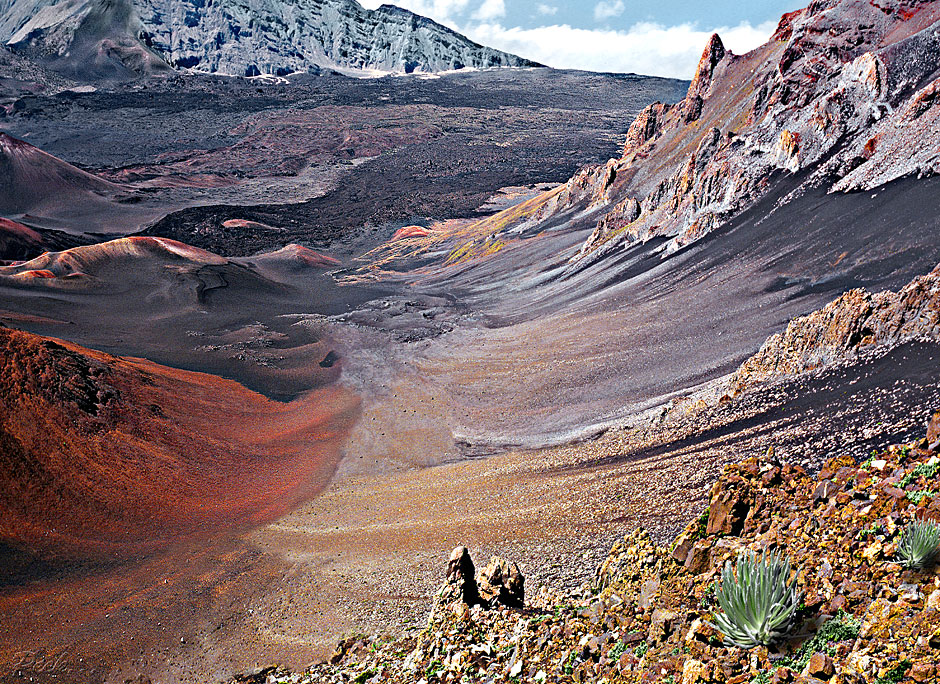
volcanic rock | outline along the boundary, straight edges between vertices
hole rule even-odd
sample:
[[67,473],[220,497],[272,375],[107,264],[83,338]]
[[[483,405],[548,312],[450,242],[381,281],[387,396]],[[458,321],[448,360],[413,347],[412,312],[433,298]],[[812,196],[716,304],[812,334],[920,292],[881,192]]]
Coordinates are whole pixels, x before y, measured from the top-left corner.
[[940,411],[934,413],[929,423],[926,437],[928,444],[928,448],[934,451],[940,450]]
[[446,580],[439,595],[443,602],[459,601],[468,606],[476,605],[481,601],[475,576],[475,567],[466,547],[458,547],[453,550],[447,567]]
[[493,556],[487,566],[481,571],[478,584],[480,597],[491,605],[500,604],[506,606],[520,608],[524,605],[524,579],[517,565],[499,557]]
[[816,653],[811,656],[805,672],[808,676],[823,680],[829,680],[835,673],[833,662],[831,657],[824,653]]
[[406,73],[447,71],[468,68],[539,66],[533,62],[477,44],[434,21],[389,4],[369,11],[353,0],[226,0],[209,4],[198,0],[83,0],[63,4],[52,0],[15,0],[3,6],[7,9],[0,17],[0,40],[18,51],[49,58],[78,75],[117,75],[140,74],[171,67],[240,76],[283,75],[295,72],[315,71],[322,67]]
[[[470,671],[474,681],[506,681],[513,671],[524,682],[682,682],[708,684],[771,681],[781,684],[832,682],[844,684],[885,681],[931,681],[935,678],[940,613],[916,596],[934,588],[936,578],[928,573],[910,573],[894,563],[871,562],[863,555],[872,538],[881,545],[894,545],[906,524],[917,516],[940,516],[940,497],[931,490],[916,504],[908,497],[890,500],[882,495],[887,487],[903,482],[906,494],[919,491],[914,474],[936,468],[936,458],[912,445],[896,445],[877,456],[888,465],[875,470],[842,456],[828,462],[815,479],[791,464],[772,465],[753,459],[728,467],[716,483],[716,491],[730,490],[761,502],[753,507],[739,538],[707,533],[700,541],[716,551],[707,571],[695,576],[670,557],[668,547],[652,543],[645,532],[637,530],[616,543],[597,573],[597,581],[576,592],[560,594],[545,588],[530,604],[525,615],[510,610],[470,610],[436,613],[420,635],[383,636],[331,664],[300,674],[275,675],[273,683],[365,681],[382,667],[382,681],[405,683],[430,670],[439,681],[458,680]],[[727,648],[709,621],[719,607],[713,594],[720,566],[744,547],[757,551],[769,545],[779,549],[793,564],[795,582],[807,597],[798,614],[794,637],[772,658],[766,648]],[[849,502],[838,507],[812,501],[811,493],[824,481],[834,482]],[[654,584],[657,588],[653,605],[640,604],[636,598]],[[700,522],[692,520],[682,537],[701,535]],[[770,466],[779,468],[778,478],[764,478]],[[816,572],[822,563],[831,571]]]
[[874,294],[862,289],[851,290],[819,311],[793,320],[784,332],[770,337],[756,354],[742,364],[730,380],[733,392],[739,392],[756,383],[813,370],[856,358],[862,351],[889,348],[913,340],[940,340],[940,265],[929,274],[918,278],[898,292],[885,291]]
[[502,606],[520,609],[524,604],[524,579],[517,565],[494,555],[477,577],[474,564],[466,547],[458,547],[453,550],[448,565],[445,582],[438,593],[438,597],[433,612],[438,613],[443,609],[461,613],[468,607],[480,605],[491,608]]

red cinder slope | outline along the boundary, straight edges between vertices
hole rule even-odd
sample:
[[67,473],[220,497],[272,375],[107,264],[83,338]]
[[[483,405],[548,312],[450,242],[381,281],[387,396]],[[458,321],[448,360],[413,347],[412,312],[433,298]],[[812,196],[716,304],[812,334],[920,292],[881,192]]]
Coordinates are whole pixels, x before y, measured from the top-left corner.
[[41,236],[35,231],[26,226],[14,221],[0,217],[0,260],[16,260],[28,255],[41,247],[43,241]]
[[224,532],[242,530],[271,521],[318,492],[329,481],[340,455],[340,445],[355,419],[359,402],[345,388],[323,389],[287,404],[272,401],[236,383],[219,377],[160,366],[144,360],[120,358],[28,333],[0,328],[0,477],[4,494],[0,502],[0,542],[47,555],[78,558],[107,556],[124,557],[158,549],[185,540],[204,538]]

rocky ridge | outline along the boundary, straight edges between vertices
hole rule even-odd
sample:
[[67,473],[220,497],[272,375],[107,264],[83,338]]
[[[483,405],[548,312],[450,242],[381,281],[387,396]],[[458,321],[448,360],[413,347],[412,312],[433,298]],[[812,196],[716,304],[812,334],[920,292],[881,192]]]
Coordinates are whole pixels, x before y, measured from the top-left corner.
[[[558,593],[544,587],[521,608],[479,601],[463,591],[474,570],[464,548],[454,552],[462,572],[449,571],[424,630],[388,638],[360,635],[342,641],[329,664],[318,665],[301,674],[271,668],[235,678],[234,682],[296,683],[317,682],[657,682],[673,684],[820,684],[935,682],[940,644],[940,582],[936,566],[919,571],[903,569],[897,561],[897,544],[902,528],[916,517],[940,518],[940,499],[935,486],[940,467],[940,416],[937,412],[928,426],[927,437],[912,444],[896,445],[860,464],[845,456],[830,460],[814,478],[800,467],[778,462],[771,453],[727,467],[712,488],[706,512],[689,524],[670,546],[659,546],[641,529],[617,542],[590,582],[574,593]],[[749,651],[725,646],[708,619],[717,607],[713,593],[721,566],[744,550],[780,549],[793,561],[797,584],[804,593],[796,634],[773,651],[760,647]]]
[[699,391],[673,398],[665,405],[648,413],[646,420],[650,426],[681,430],[686,424],[714,420],[713,410],[741,398],[752,398],[753,390],[762,387],[769,392],[782,391],[787,382],[806,382],[839,369],[858,368],[860,363],[882,357],[908,343],[937,343],[940,339],[940,264],[928,274],[919,277],[898,291],[870,292],[862,288],[850,290],[820,309],[792,320],[784,331],[770,336],[756,353],[749,357],[733,372]]
[[816,0],[804,9],[784,15],[769,42],[745,55],[733,55],[714,34],[704,50],[685,98],[676,104],[654,103],[641,112],[629,128],[622,154],[603,165],[587,167],[571,178],[563,189],[543,196],[524,217],[506,217],[509,233],[545,222],[572,219],[595,228],[573,261],[593,260],[627,245],[657,237],[668,238],[664,250],[675,251],[713,231],[776,190],[781,195],[778,205],[809,188],[822,187],[831,192],[867,191],[902,177],[936,174],[940,163],[934,141],[940,133],[938,98],[940,41],[940,4],[934,0],[890,0],[873,4],[859,0]]
[[53,0],[5,0],[0,3],[0,40],[14,51],[52,60],[78,75],[123,75],[163,70],[170,67],[239,76],[280,75],[329,68],[401,73],[434,72],[470,68],[539,66],[533,62],[477,44],[434,21],[388,4],[374,10],[363,9],[355,0],[316,0],[301,3],[284,0],[228,0],[208,4],[199,0],[82,0],[78,2],[57,2]]
[[900,291],[872,293],[862,289],[853,289],[818,311],[791,321],[786,330],[769,338],[757,353],[744,362],[731,378],[731,392],[737,394],[757,383],[796,375],[835,364],[854,360],[868,350],[886,350],[910,341],[940,341],[940,264],[930,274],[917,278]]

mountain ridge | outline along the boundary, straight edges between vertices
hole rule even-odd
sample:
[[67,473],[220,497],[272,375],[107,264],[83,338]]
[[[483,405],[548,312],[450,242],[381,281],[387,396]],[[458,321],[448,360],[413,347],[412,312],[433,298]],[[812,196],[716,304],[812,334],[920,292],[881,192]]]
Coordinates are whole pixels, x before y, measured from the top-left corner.
[[674,105],[656,102],[639,114],[628,131],[622,153],[605,164],[586,167],[573,176],[562,190],[544,194],[522,217],[505,216],[505,235],[563,221],[594,230],[578,251],[571,255],[571,270],[582,269],[638,243],[662,238],[664,253],[673,253],[734,220],[766,198],[776,197],[776,208],[819,187],[830,193],[869,191],[904,177],[934,175],[940,171],[940,158],[930,142],[940,135],[940,69],[940,4],[934,0],[892,0],[879,4],[850,0],[822,0],[783,16],[769,42],[742,56],[727,50],[717,34],[709,38],[685,98]]
[[537,63],[478,44],[435,21],[389,4],[369,11],[353,0],[313,0],[303,3],[280,0],[226,0],[208,5],[200,0],[60,0],[6,0],[0,6],[0,40],[13,50],[56,62],[74,74],[99,76],[157,72],[171,68],[238,76],[283,75],[326,68],[388,73],[437,72],[468,68],[509,67],[537,67]]

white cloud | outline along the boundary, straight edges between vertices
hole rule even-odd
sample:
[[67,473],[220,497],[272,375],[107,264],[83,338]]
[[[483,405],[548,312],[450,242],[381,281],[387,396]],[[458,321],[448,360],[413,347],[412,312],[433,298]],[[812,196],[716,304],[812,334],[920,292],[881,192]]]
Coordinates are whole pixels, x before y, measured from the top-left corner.
[[596,21],[602,21],[619,16],[625,11],[625,5],[623,0],[602,0],[595,5],[594,12],[594,17]]
[[538,13],[545,16],[554,16],[560,9],[556,6],[550,5],[542,3],[539,3],[536,8]]
[[485,0],[473,15],[474,19],[486,21],[505,16],[506,10],[504,0]]
[[745,22],[736,26],[703,29],[691,24],[668,26],[652,23],[639,23],[625,30],[575,28],[568,25],[556,25],[525,29],[518,27],[507,28],[497,23],[484,23],[463,28],[464,32],[476,41],[488,46],[511,52],[556,68],[569,68],[599,71],[625,72],[690,79],[711,33],[718,32],[728,49],[740,55],[764,43],[776,29],[776,22],[771,21],[755,26]]
[[369,9],[375,9],[381,5],[389,2],[418,14],[431,18],[452,28],[457,28],[455,23],[459,16],[463,14],[469,5],[470,0],[359,0],[362,6]]

